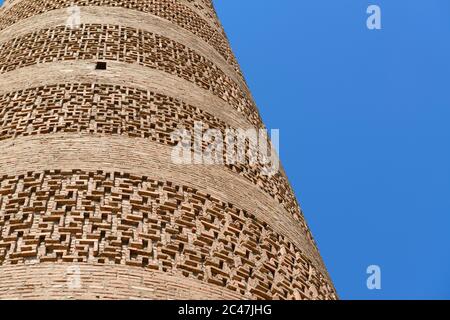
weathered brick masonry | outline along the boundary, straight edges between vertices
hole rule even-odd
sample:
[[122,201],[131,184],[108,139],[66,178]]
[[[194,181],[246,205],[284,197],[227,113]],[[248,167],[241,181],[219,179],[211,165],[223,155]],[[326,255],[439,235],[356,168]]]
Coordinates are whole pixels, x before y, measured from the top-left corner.
[[[207,166],[177,165],[171,162],[172,133],[179,125],[191,130],[197,120],[207,127],[221,130],[264,126],[210,0],[9,0],[0,11],[0,298],[153,299],[336,299],[335,291],[283,169],[274,176],[261,175],[261,166],[240,164]],[[74,30],[66,26],[68,7],[73,3],[81,8],[81,25]],[[68,285],[68,270],[75,266],[79,272],[76,285]],[[98,61],[107,62],[107,70],[95,70]]]

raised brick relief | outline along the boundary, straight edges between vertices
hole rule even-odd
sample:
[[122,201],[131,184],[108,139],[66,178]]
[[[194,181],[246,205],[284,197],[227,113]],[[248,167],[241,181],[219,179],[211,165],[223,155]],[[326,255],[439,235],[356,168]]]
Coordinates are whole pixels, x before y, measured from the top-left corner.
[[0,44],[0,74],[33,64],[57,61],[78,60],[111,60],[137,64],[169,73],[191,82],[221,98],[243,114],[254,125],[260,127],[262,123],[255,105],[245,90],[241,90],[237,84],[212,62],[185,46],[162,36],[133,28],[110,25],[87,24],[75,29],[66,28],[62,26],[54,28],[40,30],[11,40]]
[[106,6],[121,7],[151,14],[170,21],[191,32],[198,36],[208,43],[232,65],[241,77],[242,77],[239,67],[230,48],[226,36],[221,28],[219,32],[215,30],[195,12],[185,5],[181,4],[176,0],[23,0],[4,12],[0,12],[0,30],[1,30],[19,21],[42,13],[71,6],[72,4],[80,6]]
[[186,0],[187,2],[191,4],[204,16],[208,18],[208,20],[226,36],[221,25],[217,16],[214,8],[210,2],[209,0],[204,1],[200,0]]
[[269,225],[257,220],[252,214],[191,187],[175,185],[167,181],[156,181],[144,176],[135,176],[124,173],[99,171],[91,172],[73,170],[63,171],[30,172],[23,176],[0,176],[0,265],[33,264],[43,262],[67,262],[130,265],[196,279],[214,286],[223,287],[257,299],[336,299],[335,292],[326,279],[303,253],[283,236],[274,232]]
[[[262,163],[248,163],[205,165],[175,165],[169,155],[174,143],[171,133],[180,128],[193,132],[194,123],[201,122],[204,130],[212,128],[225,132],[229,125],[263,127],[260,116],[233,55],[211,0],[19,0],[0,9],[0,72],[2,92],[0,96],[0,143],[5,146],[0,175],[0,297],[39,298],[66,298],[67,289],[52,286],[65,280],[64,268],[74,264],[80,266],[89,285],[74,293],[73,297],[106,299],[111,298],[202,299],[206,298],[293,299],[337,299],[336,293],[283,169],[273,176],[265,176]],[[64,26],[66,8],[73,4],[80,6],[87,23],[73,29]],[[141,27],[140,21],[149,18],[148,24]],[[207,153],[209,145],[203,141],[203,151]],[[224,141],[224,152],[229,151],[228,142]],[[133,284],[126,282],[130,274],[134,280]]]
[[[10,139],[20,136],[39,135],[63,132],[81,132],[146,138],[152,141],[168,145],[174,145],[170,135],[175,129],[183,127],[192,132],[195,121],[202,122],[205,128],[219,129],[224,133],[228,126],[219,119],[193,106],[171,97],[145,90],[116,85],[96,84],[80,84],[62,84],[32,88],[0,95],[0,140]],[[300,224],[311,243],[315,246],[312,236],[300,210],[293,192],[284,174],[280,173],[270,176],[261,174],[263,167],[259,164],[251,165],[245,164],[223,165],[230,170],[246,178],[279,202]]]

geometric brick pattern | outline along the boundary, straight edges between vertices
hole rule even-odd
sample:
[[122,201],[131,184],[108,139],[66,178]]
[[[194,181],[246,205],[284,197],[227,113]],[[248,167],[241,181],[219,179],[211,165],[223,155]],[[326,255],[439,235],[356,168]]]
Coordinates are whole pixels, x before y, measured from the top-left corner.
[[65,171],[31,172],[21,176],[5,176],[0,178],[0,209],[3,213],[0,217],[0,264],[20,264],[46,262],[81,262],[97,264],[122,264],[180,275],[261,299],[322,298],[335,298],[334,292],[325,279],[314,267],[307,257],[286,238],[274,232],[267,224],[257,220],[251,213],[187,186],[174,185],[167,181],[156,181],[149,178],[111,172],[86,172],[79,170]]
[[[231,144],[223,140],[223,164],[207,165],[183,165],[172,163],[170,155],[176,142],[171,139],[175,129],[184,129],[193,132],[196,122],[202,122],[203,130],[215,129],[223,133],[228,129],[257,129],[265,127],[232,52],[211,0],[8,0],[0,10],[0,143],[4,149],[0,159],[0,298],[153,299],[337,299],[336,293],[285,173],[281,168],[275,175],[265,175],[264,164],[227,163]],[[81,8],[81,25],[75,29],[65,26],[71,4]],[[80,269],[83,286],[67,286],[66,269],[75,266]],[[98,61],[108,62],[102,71],[93,68]],[[209,151],[208,142],[203,142],[203,151]]]
[[185,0],[192,5],[201,13],[203,17],[205,17],[217,28],[222,31],[222,34],[226,37],[225,32],[224,34],[223,28],[219,22],[219,20],[213,6],[209,0]]
[[[25,89],[20,91],[9,92],[0,96],[0,141],[21,136],[39,135],[63,132],[72,133],[79,132],[98,134],[119,135],[146,138],[152,141],[168,145],[172,145],[171,133],[180,126],[192,132],[195,120],[204,123],[205,129],[210,128],[218,129],[223,132],[230,127],[219,119],[195,107],[173,98],[146,90],[115,85],[95,84],[61,84],[56,85]],[[285,208],[300,224],[310,241],[314,244],[312,236],[300,211],[292,190],[284,174],[279,172],[273,176],[268,176],[261,174],[263,167],[258,163],[251,166],[238,163],[224,166],[243,176],[280,202]],[[224,163],[226,154],[222,156]],[[224,141],[225,149],[228,144]]]
[[[111,264],[96,264],[64,262],[53,263],[49,261],[37,264],[0,265],[0,295],[2,299],[42,299],[43,295],[47,299],[121,299],[125,300],[134,299],[171,300],[175,299],[182,300],[194,299],[199,300],[226,300],[255,299],[249,296],[244,296],[236,292],[193,279],[182,277],[182,284],[178,275],[169,275],[165,272],[127,265]],[[63,281],[61,275],[66,275],[66,278],[74,275],[74,268],[79,269],[79,288],[69,287],[67,282]]]
[[72,29],[62,26],[50,29],[43,29],[0,44],[0,74],[14,70],[18,68],[45,62],[71,60],[110,60],[131,63],[137,63],[143,66],[163,71],[177,76],[191,82],[221,98],[243,114],[253,125],[258,126],[262,124],[255,105],[245,91],[213,63],[185,46],[162,36],[148,32],[127,27],[106,25],[91,24],[83,25],[78,29]]
[[[201,38],[208,43],[232,65],[233,65],[238,73],[240,73],[238,65],[230,48],[223,30],[215,30],[195,12],[185,5],[176,0],[73,0],[24,0],[0,15],[0,30],[1,30],[19,21],[35,15],[57,9],[69,7],[73,4],[80,6],[106,6],[123,7],[130,9],[152,14],[172,22],[190,31]],[[207,3],[207,0],[202,3]]]

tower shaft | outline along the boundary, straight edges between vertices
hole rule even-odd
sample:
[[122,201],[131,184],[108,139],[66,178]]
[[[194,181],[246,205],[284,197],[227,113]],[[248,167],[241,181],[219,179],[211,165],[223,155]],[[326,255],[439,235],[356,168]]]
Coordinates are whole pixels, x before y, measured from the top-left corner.
[[194,133],[196,123],[224,132],[231,129],[263,128],[263,123],[210,0],[9,0],[0,10],[0,180],[0,298],[155,299],[335,299],[335,291],[283,169],[273,175],[265,175],[261,164],[225,163],[212,165],[180,164],[173,161],[174,133],[179,127]]

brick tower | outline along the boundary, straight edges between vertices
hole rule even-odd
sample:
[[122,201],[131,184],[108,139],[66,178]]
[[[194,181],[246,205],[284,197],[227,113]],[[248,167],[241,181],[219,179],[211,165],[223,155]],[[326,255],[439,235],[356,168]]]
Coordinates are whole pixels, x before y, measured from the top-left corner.
[[0,13],[0,298],[101,299],[336,299],[335,291],[288,181],[282,169],[274,175],[264,175],[256,164],[201,165],[175,163],[171,157],[175,142],[171,133],[180,126],[191,132],[197,122],[223,132],[228,128],[262,128],[261,119],[210,0],[7,0]]

